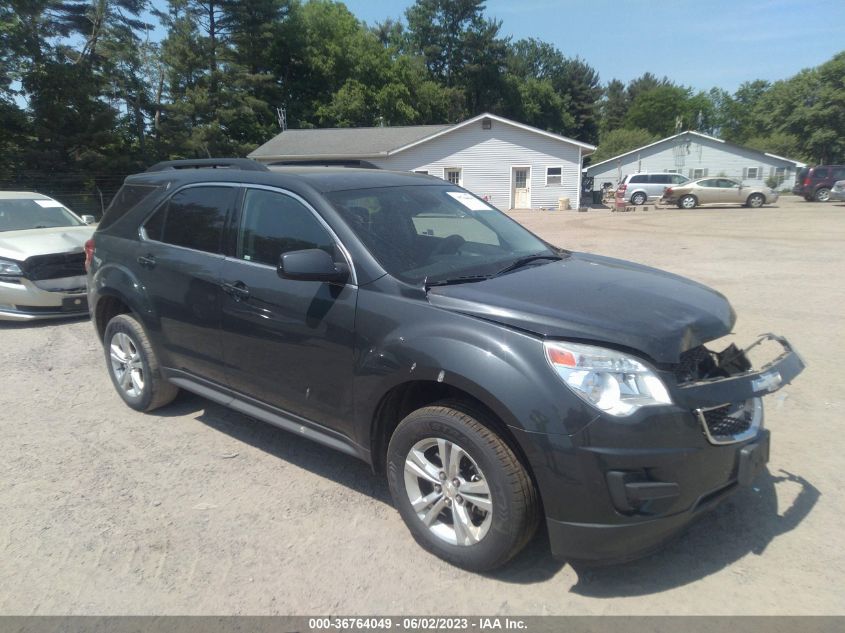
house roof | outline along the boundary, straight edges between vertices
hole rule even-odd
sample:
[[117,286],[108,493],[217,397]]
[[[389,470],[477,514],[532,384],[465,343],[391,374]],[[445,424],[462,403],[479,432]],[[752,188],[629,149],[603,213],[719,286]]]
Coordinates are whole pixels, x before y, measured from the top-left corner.
[[640,152],[648,148],[685,136],[694,136],[722,144],[726,146],[741,149],[745,151],[752,152],[765,156],[793,164],[797,167],[805,167],[805,163],[786,158],[770,153],[761,151],[736,144],[708,135],[696,131],[688,130],[665,138],[605,160],[588,166],[583,171],[591,170],[598,166],[617,161],[623,158]]
[[457,124],[386,127],[299,129],[284,131],[259,147],[247,156],[256,160],[314,159],[342,159],[387,157],[463,128],[485,118],[578,146],[583,150],[581,155],[586,155],[595,151],[595,146],[536,128],[489,113],[484,113]]

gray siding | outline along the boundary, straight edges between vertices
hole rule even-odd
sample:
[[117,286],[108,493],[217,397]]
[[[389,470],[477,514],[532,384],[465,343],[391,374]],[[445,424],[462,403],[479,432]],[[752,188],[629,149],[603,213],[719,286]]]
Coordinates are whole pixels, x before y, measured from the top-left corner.
[[[481,197],[485,197],[496,207],[508,210],[511,206],[511,167],[516,166],[531,166],[530,207],[535,208],[557,208],[559,197],[569,197],[574,209],[579,203],[580,179],[580,147],[500,122],[494,121],[491,130],[483,130],[480,122],[448,133],[384,159],[368,159],[382,168],[405,171],[426,171],[431,175],[443,178],[445,168],[460,168],[462,172],[462,186]],[[546,167],[561,167],[561,185],[546,186]]]
[[[785,168],[785,180],[778,188],[791,188],[795,182],[796,168],[794,163],[770,157],[755,151],[692,135],[681,139],[669,139],[626,156],[594,167],[587,168],[586,175],[594,177],[594,188],[599,189],[604,182],[612,182],[615,186],[624,175],[639,172],[660,172],[674,170],[690,178],[695,177],[696,169],[705,171],[701,177],[722,175],[752,183],[762,183],[780,167]],[[748,168],[757,168],[759,176],[755,179],[748,177]]]

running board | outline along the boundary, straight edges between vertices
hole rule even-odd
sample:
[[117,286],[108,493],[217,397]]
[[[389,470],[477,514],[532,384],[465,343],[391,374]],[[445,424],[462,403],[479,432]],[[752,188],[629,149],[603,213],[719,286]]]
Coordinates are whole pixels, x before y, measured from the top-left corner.
[[242,397],[237,397],[200,382],[183,374],[180,370],[165,369],[164,372],[172,384],[234,410],[282,429],[370,463],[369,452],[351,442],[342,435],[292,414],[282,414],[251,403]]

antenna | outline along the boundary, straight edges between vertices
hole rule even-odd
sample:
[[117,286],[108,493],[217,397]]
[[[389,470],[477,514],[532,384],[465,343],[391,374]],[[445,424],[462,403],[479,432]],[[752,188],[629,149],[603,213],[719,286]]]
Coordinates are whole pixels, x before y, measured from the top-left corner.
[[282,107],[277,107],[276,110],[279,127],[280,127],[282,131],[286,131],[287,125],[286,108]]

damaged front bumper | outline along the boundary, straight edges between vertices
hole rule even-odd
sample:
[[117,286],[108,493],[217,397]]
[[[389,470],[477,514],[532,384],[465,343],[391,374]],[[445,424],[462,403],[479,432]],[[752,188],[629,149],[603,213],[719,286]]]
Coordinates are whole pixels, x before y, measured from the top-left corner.
[[[518,438],[533,447],[528,452],[543,498],[552,550],[558,559],[615,562],[641,557],[656,548],[699,515],[712,508],[742,486],[750,485],[768,463],[770,433],[763,425],[762,396],[774,392],[793,380],[804,369],[804,363],[786,339],[768,333],[743,350],[731,346],[718,354],[700,347],[698,365],[670,388],[675,405],[668,407],[650,407],[625,420],[602,415],[574,436],[524,435]],[[753,371],[747,352],[768,340],[781,347],[776,357]],[[668,377],[678,372],[666,372],[666,382],[672,384]]]

